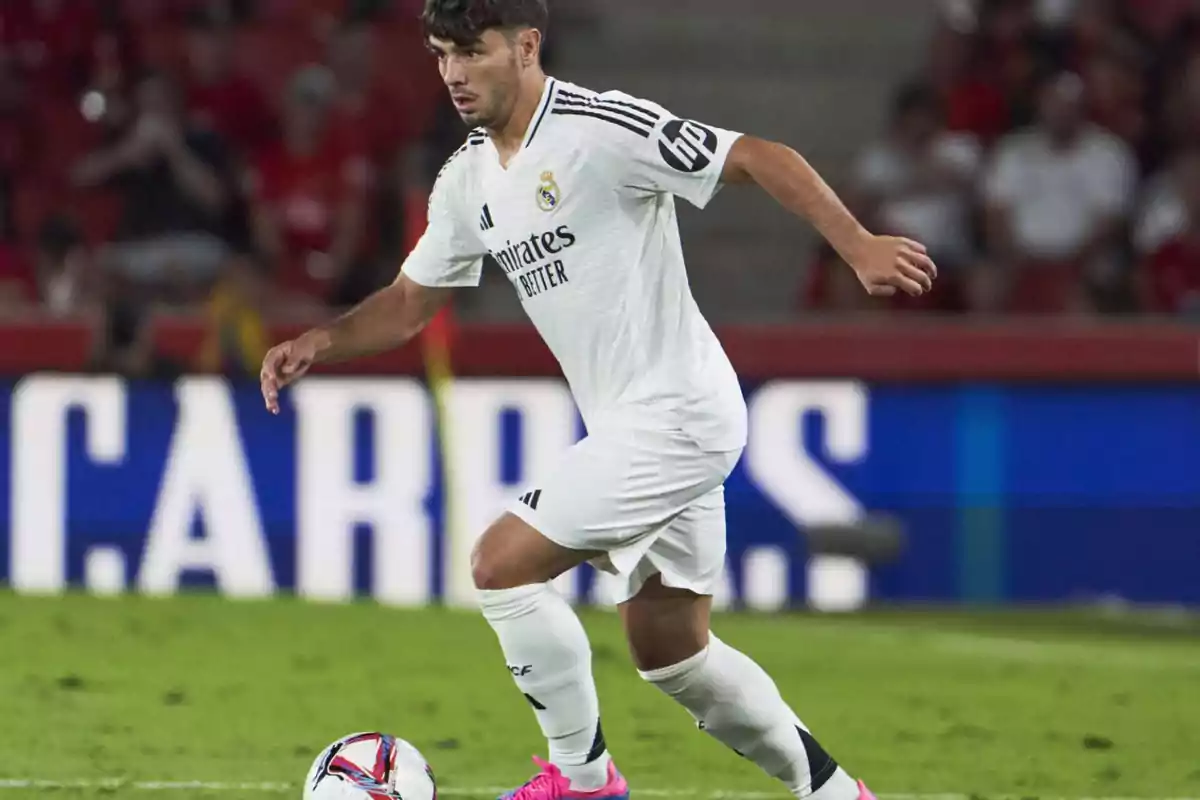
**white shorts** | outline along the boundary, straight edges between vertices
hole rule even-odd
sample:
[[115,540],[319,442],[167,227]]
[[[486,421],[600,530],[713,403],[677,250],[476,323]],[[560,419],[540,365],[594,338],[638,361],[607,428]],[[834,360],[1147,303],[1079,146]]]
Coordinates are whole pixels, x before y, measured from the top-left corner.
[[722,571],[726,549],[726,532],[723,484],[741,456],[741,451],[707,452],[680,431],[609,429],[587,437],[570,448],[552,472],[524,489],[507,509],[554,542],[572,550],[599,551],[606,555],[591,561],[595,567],[620,577],[614,599],[619,603],[634,597],[646,580],[657,573],[665,585],[709,596]]

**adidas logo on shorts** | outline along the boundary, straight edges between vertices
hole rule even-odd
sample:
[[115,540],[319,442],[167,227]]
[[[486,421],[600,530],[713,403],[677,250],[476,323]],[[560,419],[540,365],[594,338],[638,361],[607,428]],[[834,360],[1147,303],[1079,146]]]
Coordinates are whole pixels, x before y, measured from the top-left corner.
[[519,498],[520,502],[528,506],[533,510],[537,509],[542,490],[538,489],[528,493]]

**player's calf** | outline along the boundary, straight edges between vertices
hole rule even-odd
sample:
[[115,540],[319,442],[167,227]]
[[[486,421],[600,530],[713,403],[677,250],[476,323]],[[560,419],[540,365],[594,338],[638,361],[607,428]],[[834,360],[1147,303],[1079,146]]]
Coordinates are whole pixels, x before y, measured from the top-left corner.
[[870,796],[840,768],[785,703],[772,679],[757,663],[712,635],[708,630],[711,598],[663,586],[658,576],[652,577],[634,598],[621,606],[621,613],[633,655],[641,676],[681,704],[697,721],[699,728],[783,782],[796,797],[818,800],[863,800]]
[[820,800],[860,800],[859,788],[822,747],[783,700],[773,680],[750,658],[710,634],[708,647],[687,660],[665,668],[641,672],[642,677],[683,705],[697,721],[699,728],[785,784],[796,797]]
[[659,575],[653,575],[645,582],[635,598],[621,605],[619,609],[631,654],[639,671],[648,671],[667,667],[682,662],[704,650],[708,646],[711,597],[699,595],[686,590],[663,586]]
[[529,703],[548,742],[550,760],[554,768],[519,791],[523,800],[562,800],[564,791],[594,791],[613,784],[607,748],[600,724],[598,700],[592,676],[590,644],[577,615],[547,581],[580,562],[588,555],[557,546],[517,517],[508,514],[491,527],[475,546],[472,567],[483,613],[498,637],[510,674]]

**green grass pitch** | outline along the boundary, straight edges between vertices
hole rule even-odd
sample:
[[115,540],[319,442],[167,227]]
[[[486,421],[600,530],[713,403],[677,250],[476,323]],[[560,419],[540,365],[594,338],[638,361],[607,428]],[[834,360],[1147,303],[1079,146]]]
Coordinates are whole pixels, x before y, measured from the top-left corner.
[[[297,786],[316,751],[340,735],[359,730],[384,730],[408,739],[426,752],[448,797],[489,796],[480,790],[518,784],[532,773],[529,755],[545,749],[532,715],[509,677],[492,633],[477,615],[462,611],[386,609],[369,603],[330,607],[293,601],[231,602],[200,595],[168,599],[22,598],[0,592],[0,798],[247,798],[300,797]],[[1161,627],[1136,619],[1116,621],[1082,613],[885,611],[852,616],[722,615],[713,624],[722,638],[760,660],[826,748],[883,796],[953,793],[970,796],[1200,798],[1200,630],[1193,622]],[[627,655],[614,613],[595,611],[583,615],[592,639],[605,728],[611,749],[637,795],[743,799],[762,792],[788,797],[753,767],[696,730],[687,714],[638,678]],[[224,786],[154,787],[145,782],[188,782]]]

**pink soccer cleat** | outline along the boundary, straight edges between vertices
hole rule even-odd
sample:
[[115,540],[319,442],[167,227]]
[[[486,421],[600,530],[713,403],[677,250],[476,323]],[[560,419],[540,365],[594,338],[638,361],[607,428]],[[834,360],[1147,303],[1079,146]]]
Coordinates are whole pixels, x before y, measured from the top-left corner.
[[498,800],[629,800],[629,788],[627,782],[610,760],[608,767],[608,783],[603,787],[594,791],[583,791],[572,789],[568,778],[564,776],[558,767],[535,756],[533,759],[542,771],[522,786],[501,796]]
[[857,783],[859,790],[859,796],[858,800],[876,800],[875,796],[872,793],[867,787],[863,781],[859,780]]

